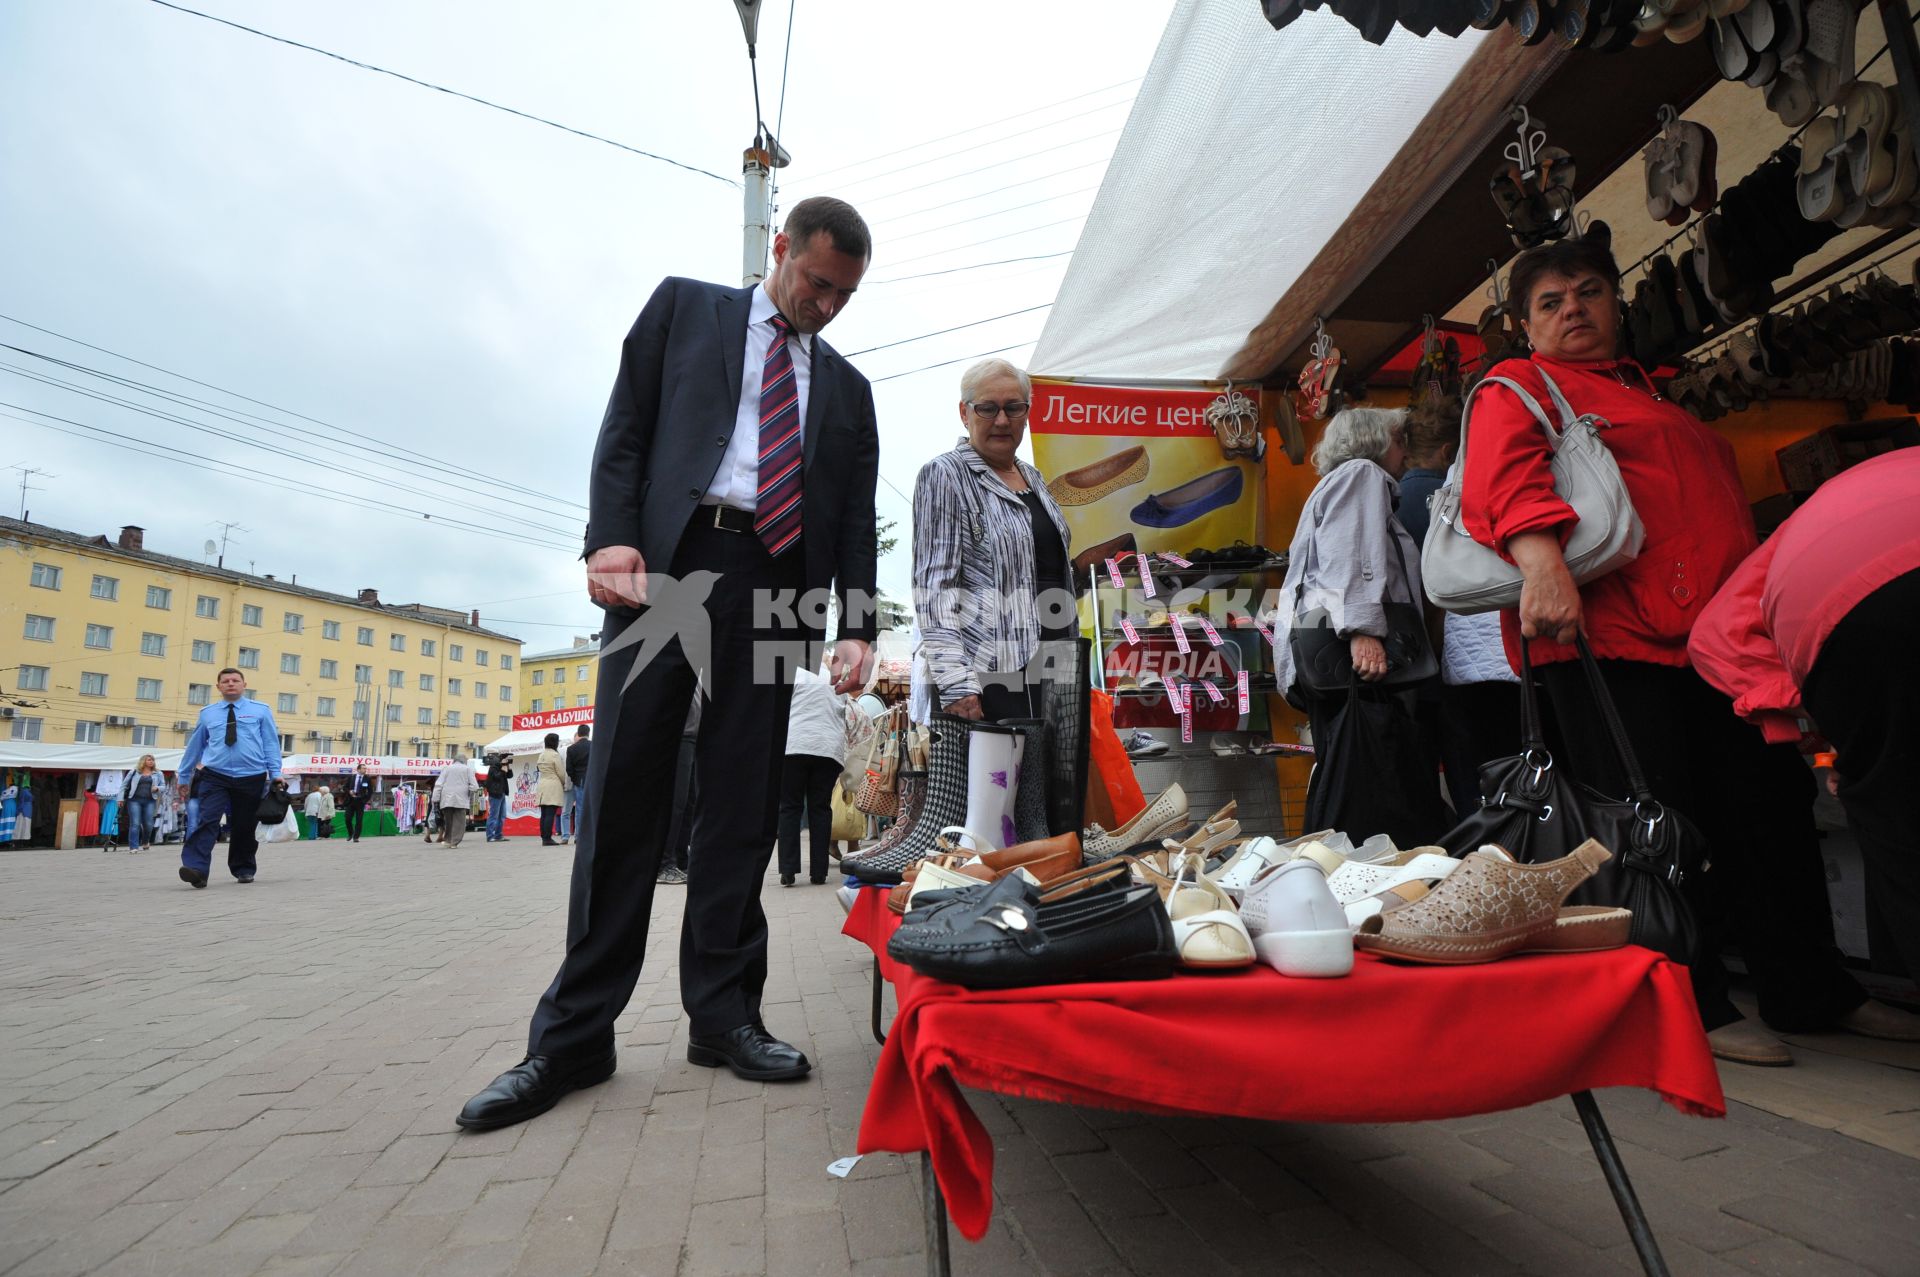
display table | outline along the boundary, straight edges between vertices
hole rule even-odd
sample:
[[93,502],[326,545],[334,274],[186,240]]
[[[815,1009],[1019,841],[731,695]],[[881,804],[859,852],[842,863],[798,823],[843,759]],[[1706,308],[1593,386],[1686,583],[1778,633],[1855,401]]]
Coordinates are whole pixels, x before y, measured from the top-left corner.
[[[1232,974],[1184,975],[1153,981],[974,992],[922,976],[886,956],[886,942],[901,920],[885,908],[886,889],[860,889],[842,932],[872,949],[876,959],[875,1033],[884,1043],[862,1116],[858,1152],[923,1153],[930,1271],[945,1272],[947,1211],[968,1239],[984,1236],[992,1208],[993,1142],[962,1096],[961,1087],[1112,1109],[1299,1122],[1388,1122],[1444,1119],[1512,1109],[1571,1094],[1648,1272],[1666,1270],[1590,1090],[1618,1085],[1649,1088],[1686,1114],[1724,1117],[1725,1103],[1684,968],[1635,946],[1601,953],[1521,957],[1466,967],[1419,967],[1359,955],[1350,977],[1328,980],[1289,979],[1262,966]],[[881,1036],[878,1015],[880,977],[894,985],[899,1008],[891,1033]]]

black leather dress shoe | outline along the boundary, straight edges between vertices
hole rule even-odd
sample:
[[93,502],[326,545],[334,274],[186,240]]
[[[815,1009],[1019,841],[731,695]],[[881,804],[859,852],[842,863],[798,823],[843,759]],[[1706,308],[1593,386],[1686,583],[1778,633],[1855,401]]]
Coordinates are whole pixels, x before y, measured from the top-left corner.
[[1044,904],[1013,896],[986,897],[941,911],[955,915],[951,929],[932,922],[898,928],[888,943],[889,955],[924,974],[970,988],[1011,988],[1089,981],[1161,978],[1171,974],[1178,960],[1168,910],[1152,887],[1084,893]]
[[207,876],[183,865],[179,870],[180,879],[197,889],[204,888],[207,884]]
[[775,1038],[758,1022],[741,1026],[722,1035],[692,1036],[687,1053],[688,1062],[705,1067],[727,1067],[743,1079],[768,1081],[797,1079],[809,1074],[811,1066],[806,1056],[797,1049]]
[[559,1100],[572,1091],[599,1084],[611,1076],[615,1068],[615,1053],[611,1048],[603,1055],[585,1059],[563,1060],[553,1056],[533,1055],[504,1073],[468,1101],[455,1121],[464,1129],[478,1131],[496,1129],[533,1118],[551,1109]]
[[795,885],[796,875],[791,873],[783,873],[780,874],[780,882],[783,888],[790,888]]

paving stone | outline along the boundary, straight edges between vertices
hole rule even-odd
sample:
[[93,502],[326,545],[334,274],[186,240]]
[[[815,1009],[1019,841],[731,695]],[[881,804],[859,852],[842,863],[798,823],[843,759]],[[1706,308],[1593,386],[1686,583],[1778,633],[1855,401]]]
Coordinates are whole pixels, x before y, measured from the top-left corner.
[[1058,1273],[1112,1272],[1122,1264],[1109,1242],[1071,1191],[1061,1189],[1005,1195],[1004,1204],[1016,1229],[1045,1271]]
[[463,1213],[450,1236],[451,1245],[466,1247],[512,1242],[519,1238],[551,1186],[551,1180],[533,1179],[494,1184],[484,1190],[478,1202]]
[[87,1227],[39,1251],[12,1271],[22,1277],[61,1277],[92,1272],[167,1222],[174,1215],[175,1207],[167,1202],[119,1205]]
[[1725,1203],[1720,1209],[1727,1214],[1751,1222],[1822,1253],[1845,1259],[1866,1270],[1891,1277],[1909,1277],[1920,1269],[1920,1236],[1910,1228],[1887,1228],[1884,1221],[1852,1211],[1844,1218],[1797,1197],[1768,1194]]
[[694,1207],[683,1249],[684,1256],[680,1271],[686,1277],[731,1277],[765,1272],[767,1258],[765,1228],[758,1201],[739,1199],[698,1205]]

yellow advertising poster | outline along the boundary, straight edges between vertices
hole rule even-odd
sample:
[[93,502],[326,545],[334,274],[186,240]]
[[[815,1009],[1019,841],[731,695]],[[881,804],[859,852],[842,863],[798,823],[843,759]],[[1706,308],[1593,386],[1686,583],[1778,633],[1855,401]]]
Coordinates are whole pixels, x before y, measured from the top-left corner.
[[1076,576],[1107,558],[1134,551],[1185,553],[1259,542],[1263,488],[1259,461],[1227,459],[1206,414],[1219,395],[1220,386],[1135,387],[1034,378],[1030,426],[1035,462],[1072,530]]

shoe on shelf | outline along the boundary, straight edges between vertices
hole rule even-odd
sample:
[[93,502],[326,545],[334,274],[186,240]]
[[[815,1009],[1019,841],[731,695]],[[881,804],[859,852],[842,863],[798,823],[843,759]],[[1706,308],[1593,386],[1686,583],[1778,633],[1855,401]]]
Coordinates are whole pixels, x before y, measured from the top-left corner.
[[1176,782],[1160,793],[1129,821],[1110,833],[1095,823],[1082,832],[1083,859],[1089,863],[1118,855],[1141,843],[1153,842],[1184,829],[1187,823],[1188,800],[1183,788]]
[[686,871],[676,866],[669,865],[661,869],[656,876],[657,884],[684,885],[689,880]]
[[1022,894],[1033,889],[1014,877],[986,888],[981,899],[940,910],[959,914],[951,928],[933,922],[902,926],[888,942],[889,955],[929,976],[971,988],[1015,988],[1078,982],[1161,978],[1171,974],[1177,963],[1172,922],[1158,892],[1150,887],[1080,892],[1058,901],[1036,904]]
[[702,1067],[726,1067],[743,1079],[767,1081],[794,1080],[805,1076],[812,1069],[808,1058],[796,1048],[772,1036],[763,1026],[756,1022],[740,1026],[724,1034],[691,1036],[687,1050],[687,1061]]
[[1329,888],[1346,913],[1349,923],[1355,928],[1405,897],[1392,897],[1394,890],[1415,883],[1430,884],[1448,877],[1461,863],[1439,849],[1418,849],[1400,854],[1394,861],[1383,864],[1347,859],[1316,844],[1309,844],[1298,851],[1299,857],[1313,859],[1325,871]]
[[1707,1038],[1712,1055],[1718,1059],[1760,1067],[1787,1067],[1794,1063],[1793,1057],[1785,1044],[1769,1030],[1754,1021],[1744,1018],[1708,1031]]
[[502,1074],[468,1101],[455,1120],[465,1130],[483,1131],[511,1125],[545,1113],[569,1092],[599,1084],[614,1073],[616,1058],[611,1047],[605,1053],[580,1060],[569,1060],[547,1055],[532,1055]]
[[1220,757],[1242,756],[1248,753],[1246,746],[1228,736],[1222,735],[1215,735],[1210,742],[1210,749],[1213,754]]
[[1181,856],[1165,900],[1173,930],[1175,947],[1184,968],[1212,970],[1245,968],[1256,961],[1254,942],[1236,907],[1226,893],[1202,872],[1202,858],[1196,853]]
[[1155,757],[1168,753],[1170,748],[1167,742],[1160,740],[1144,729],[1135,729],[1131,734],[1126,745],[1126,751],[1131,758]]
[[1331,979],[1349,974],[1353,966],[1354,944],[1345,913],[1330,889],[1324,867],[1314,859],[1304,856],[1283,863],[1262,875],[1247,891],[1241,910],[1259,959],[1284,976]]
[[1920,1041],[1920,1017],[1880,1002],[1869,1000],[1840,1018],[1834,1027],[1853,1033],[1877,1039],[1904,1042]]

